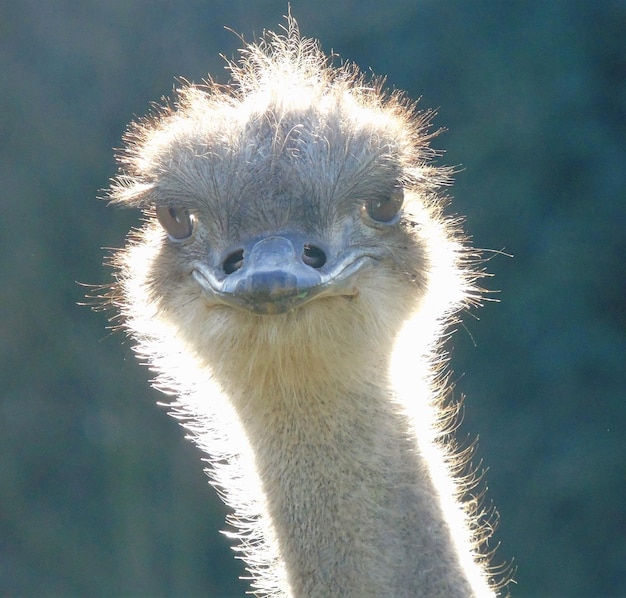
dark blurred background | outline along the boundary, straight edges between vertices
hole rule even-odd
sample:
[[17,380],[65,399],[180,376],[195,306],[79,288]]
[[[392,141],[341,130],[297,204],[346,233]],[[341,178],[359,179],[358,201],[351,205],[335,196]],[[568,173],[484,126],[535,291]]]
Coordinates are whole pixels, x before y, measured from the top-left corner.
[[[484,459],[489,496],[500,512],[498,561],[512,561],[517,569],[513,597],[626,597],[626,87],[626,2],[622,0],[415,1],[290,0],[303,33],[409,93],[425,108],[439,108],[434,125],[448,129],[433,144],[444,151],[442,163],[459,167],[451,211],[465,215],[476,247],[508,251],[514,258],[491,254],[488,285],[500,300],[470,314],[454,338],[453,364],[459,389],[468,396],[461,435],[480,433],[477,459]],[[111,273],[101,266],[104,247],[119,247],[138,214],[111,209],[97,199],[115,171],[112,147],[119,147],[126,124],[172,90],[177,76],[198,82],[210,71],[220,83],[228,81],[220,53],[232,58],[240,42],[225,25],[249,39],[280,24],[288,6],[285,1],[46,0],[0,1],[0,368],[0,596],[243,596],[246,586],[236,578],[244,572],[221,534],[224,512],[203,474],[199,451],[184,439],[184,431],[154,403],[162,398],[148,387],[149,371],[137,365],[125,336],[108,332],[105,316],[77,306],[86,291],[76,284],[109,282]]]

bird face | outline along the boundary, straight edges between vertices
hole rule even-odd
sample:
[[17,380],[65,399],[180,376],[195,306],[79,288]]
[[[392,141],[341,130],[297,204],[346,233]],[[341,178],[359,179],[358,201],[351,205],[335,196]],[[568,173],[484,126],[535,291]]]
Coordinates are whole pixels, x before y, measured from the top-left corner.
[[[398,94],[385,95],[380,84],[364,79],[355,67],[331,68],[322,53],[312,46],[300,54],[291,47],[278,48],[270,57],[254,45],[240,65],[231,65],[234,82],[228,89],[214,84],[184,87],[173,106],[132,126],[127,133],[121,173],[111,189],[112,202],[143,209],[147,221],[113,263],[118,270],[113,302],[127,309],[126,317],[149,337],[161,323],[211,363],[237,364],[255,346],[254,362],[291,364],[298,373],[318,362],[327,372],[345,354],[360,354],[353,371],[375,370],[368,357],[391,345],[402,325],[421,302],[429,283],[429,234],[438,217],[436,189],[447,173],[428,164],[433,153],[428,147],[428,114],[420,114]],[[342,380],[342,368],[332,380]]]
[[[188,85],[180,91],[173,105],[130,126],[120,158],[122,168],[109,193],[113,203],[144,210],[144,226],[130,235],[128,246],[113,258],[117,278],[110,297],[138,338],[180,340],[208,365],[222,384],[243,378],[303,389],[318,384],[321,371],[328,386],[346,384],[346,371],[354,372],[359,384],[376,383],[380,356],[389,353],[402,327],[420,307],[436,321],[448,306],[428,290],[452,268],[433,267],[432,248],[452,264],[457,250],[444,228],[436,189],[447,180],[447,172],[429,164],[434,152],[428,148],[429,113],[420,114],[398,93],[385,94],[380,82],[370,81],[348,64],[335,69],[316,46],[303,40],[295,45],[277,39],[271,47],[250,45],[239,64],[231,64],[232,84],[226,88],[210,82],[203,86]],[[430,339],[425,328],[418,333]]]
[[353,298],[359,295],[359,280],[362,272],[385,263],[407,262],[401,255],[413,243],[402,222],[404,188],[399,179],[401,170],[395,151],[396,141],[379,131],[320,112],[314,106],[279,115],[275,106],[253,115],[246,122],[225,122],[218,138],[200,122],[187,135],[170,140],[167,149],[168,161],[161,168],[151,191],[149,213],[163,229],[163,253],[192,277],[209,305],[225,305],[260,315],[276,315],[293,311],[316,299],[332,297]]
[[[215,266],[205,259],[194,260],[192,275],[210,301],[217,301],[258,314],[270,315],[288,312],[316,298],[332,296],[354,297],[359,293],[355,280],[361,270],[372,267],[386,255],[374,245],[361,247],[350,244],[350,236],[345,228],[332,245],[319,235],[301,233],[302,225],[291,223],[278,230],[270,230],[264,234],[245,237],[230,246],[218,259]],[[403,193],[402,188],[395,188],[387,197],[366,202],[359,210],[362,216],[373,224],[381,227],[398,225]],[[156,211],[157,217],[167,234],[169,241],[175,245],[190,238],[194,233],[194,217],[184,209],[158,207]]]

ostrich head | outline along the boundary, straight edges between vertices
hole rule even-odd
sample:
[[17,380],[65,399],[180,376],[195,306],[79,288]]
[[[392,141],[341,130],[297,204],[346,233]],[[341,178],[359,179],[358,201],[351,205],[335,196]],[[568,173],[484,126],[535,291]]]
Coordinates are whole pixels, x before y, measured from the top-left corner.
[[[144,228],[118,264],[121,295],[123,310],[130,304],[143,306],[127,314],[148,335],[156,317],[171,324],[180,338],[214,369],[256,345],[270,363],[298,365],[303,384],[311,383],[306,373],[321,367],[325,380],[335,384],[356,368],[367,379],[363,361],[391,346],[403,322],[419,308],[424,316],[422,337],[431,339],[442,318],[458,308],[467,296],[470,280],[455,267],[463,253],[452,226],[441,219],[436,187],[446,182],[448,171],[429,165],[428,113],[421,113],[399,93],[385,94],[379,81],[367,81],[352,64],[334,68],[312,40],[302,40],[292,19],[286,37],[270,34],[258,44],[246,47],[238,64],[229,64],[233,82],[228,88],[212,82],[179,90],[176,104],[129,128],[122,172],[111,192],[114,203],[142,208],[148,218]],[[260,352],[254,364],[266,362]]]

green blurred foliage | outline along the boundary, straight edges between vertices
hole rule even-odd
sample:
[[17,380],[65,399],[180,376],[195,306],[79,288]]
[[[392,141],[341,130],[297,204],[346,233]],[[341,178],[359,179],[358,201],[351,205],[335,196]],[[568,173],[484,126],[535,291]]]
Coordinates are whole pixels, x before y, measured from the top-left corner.
[[[489,252],[486,268],[496,276],[485,283],[500,301],[468,316],[451,342],[458,389],[469,397],[461,435],[481,433],[478,455],[488,466],[488,496],[501,512],[498,558],[518,566],[513,596],[626,596],[626,393],[626,2],[619,0],[414,1],[291,1],[304,34],[321,40],[323,47],[386,77],[389,86],[404,89],[424,106],[440,109],[435,124],[448,130],[434,141],[445,164],[460,166],[451,210],[464,215],[476,246],[509,252],[513,259]],[[0,398],[0,596],[242,596],[247,586],[236,578],[244,573],[220,533],[225,511],[206,482],[198,451],[184,439],[184,430],[155,405],[160,396],[148,388],[149,371],[136,365],[129,342],[119,333],[109,334],[105,317],[78,305],[87,291],[75,282],[102,284],[111,276],[101,265],[104,247],[119,247],[138,215],[109,209],[95,199],[115,172],[112,147],[119,147],[126,123],[173,90],[176,76],[199,82],[209,71],[220,82],[228,81],[219,52],[232,57],[240,43],[225,25],[249,39],[280,23],[288,5],[278,1],[141,0],[14,2],[0,1],[0,206],[0,339],[2,387]]]

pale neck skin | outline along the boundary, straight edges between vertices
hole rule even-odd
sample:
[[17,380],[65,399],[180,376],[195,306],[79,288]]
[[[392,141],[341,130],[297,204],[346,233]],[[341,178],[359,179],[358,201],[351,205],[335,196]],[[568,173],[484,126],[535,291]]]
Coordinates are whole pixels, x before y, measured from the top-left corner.
[[[462,566],[441,508],[438,492],[431,480],[430,466],[444,467],[441,463],[428,465],[421,455],[411,425],[399,406],[389,395],[389,390],[363,380],[351,391],[350,381],[335,379],[312,393],[309,389],[304,363],[295,371],[301,373],[302,384],[298,384],[298,375],[289,377],[288,384],[271,373],[252,372],[251,380],[266,380],[264,385],[250,386],[235,367],[225,389],[240,419],[253,451],[271,522],[293,595],[299,597],[360,596],[413,596],[459,598],[494,595],[476,568],[469,576],[477,578],[470,582]],[[371,364],[364,364],[361,372],[372,371]]]
[[[421,460],[403,417],[394,412],[389,403],[373,388],[373,396],[332,396],[326,398],[335,408],[320,415],[310,415],[300,410],[300,417],[289,410],[254,413],[245,425],[253,447],[291,587],[295,596],[428,596],[467,597],[473,595],[468,582],[463,579],[426,465]],[[316,401],[315,397],[300,396],[276,399],[282,403]],[[263,428],[271,430],[271,434],[263,433]]]

